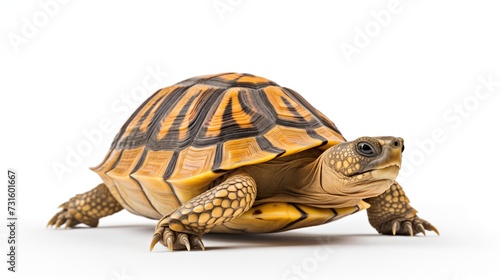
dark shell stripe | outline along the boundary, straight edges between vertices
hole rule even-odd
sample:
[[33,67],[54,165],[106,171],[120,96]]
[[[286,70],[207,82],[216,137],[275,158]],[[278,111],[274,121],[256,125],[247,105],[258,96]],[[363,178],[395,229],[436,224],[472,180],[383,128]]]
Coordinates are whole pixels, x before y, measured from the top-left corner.
[[260,88],[266,86],[277,86],[277,84],[267,79],[248,74],[230,73],[222,73],[224,74],[202,76],[191,78],[178,83],[178,85],[190,86],[196,84],[204,84],[220,88],[240,87],[253,88]]
[[298,218],[291,221],[279,230],[280,231],[285,231],[289,229],[289,228],[293,228],[293,226],[308,218],[308,215],[306,211],[302,210],[300,206],[296,204],[291,204],[300,214],[300,215]]
[[315,118],[319,120],[321,124],[325,125],[325,126],[339,134],[341,134],[339,130],[337,128],[335,124],[319,111],[317,110],[307,101],[299,94],[293,90],[285,87],[284,86],[283,90],[293,96],[297,101],[300,104],[305,108],[312,114],[313,114]]
[[[171,211],[192,197],[206,190],[207,185],[225,171],[246,165],[268,161],[279,156],[296,153],[310,148],[323,146],[327,147],[345,141],[333,123],[316,110],[296,92],[279,86],[271,81],[247,74],[226,73],[224,74],[191,78],[172,86],[159,90],[137,109],[121,129],[114,141],[107,157],[95,170],[103,179],[113,193],[120,196],[119,200],[127,208],[146,216],[155,218]],[[120,157],[111,155],[121,150]]]
[[275,125],[270,112],[265,112],[269,110],[260,110],[259,108],[262,101],[255,91],[243,88],[231,88],[226,90],[216,104],[213,106],[199,132],[193,142],[193,146],[202,146],[213,145],[220,142],[225,142],[230,140],[257,136],[268,130]]

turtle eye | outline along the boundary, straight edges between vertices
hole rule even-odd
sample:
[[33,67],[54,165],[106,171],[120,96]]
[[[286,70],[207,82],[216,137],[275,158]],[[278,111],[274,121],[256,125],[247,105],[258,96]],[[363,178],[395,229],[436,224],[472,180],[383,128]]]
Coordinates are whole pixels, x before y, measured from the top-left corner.
[[364,142],[359,142],[356,147],[359,154],[363,155],[368,157],[375,156],[376,153],[374,148],[370,143]]

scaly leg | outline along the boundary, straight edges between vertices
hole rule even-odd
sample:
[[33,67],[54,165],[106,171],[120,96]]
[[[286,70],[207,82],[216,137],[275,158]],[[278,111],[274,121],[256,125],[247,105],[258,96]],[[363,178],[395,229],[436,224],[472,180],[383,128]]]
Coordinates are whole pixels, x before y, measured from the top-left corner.
[[431,230],[439,235],[439,231],[431,224],[425,220],[418,217],[417,215],[417,210],[411,207],[409,203],[410,202],[402,188],[396,181],[393,185],[382,194],[376,197],[365,199],[367,203],[371,204],[371,207],[367,209],[370,224],[381,234],[404,235],[413,235],[420,232],[426,235],[425,230]]
[[220,184],[193,198],[169,215],[162,218],[158,223],[151,243],[150,250],[159,242],[168,247],[171,252],[174,249],[191,249],[191,244],[204,250],[204,246],[201,240],[201,236],[209,231],[214,227],[230,221],[247,211],[252,207],[256,197],[256,184],[252,177],[245,172],[241,171],[237,171],[232,173]]
[[100,184],[95,188],[88,192],[77,195],[61,205],[59,207],[64,209],[59,212],[48,222],[47,226],[55,225],[58,229],[63,223],[67,229],[68,228],[73,227],[78,224],[81,223],[85,224],[91,227],[96,227],[100,218],[116,213],[124,208],[118,203],[104,184]]

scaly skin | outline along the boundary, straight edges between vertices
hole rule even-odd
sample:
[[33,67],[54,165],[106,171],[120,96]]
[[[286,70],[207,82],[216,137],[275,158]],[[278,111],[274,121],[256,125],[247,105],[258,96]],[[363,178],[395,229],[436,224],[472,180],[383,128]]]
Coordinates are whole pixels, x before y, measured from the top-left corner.
[[439,232],[433,225],[417,216],[417,210],[416,210],[410,206],[410,202],[402,188],[396,181],[394,184],[382,194],[376,197],[365,199],[367,203],[371,204],[371,207],[367,209],[370,224],[381,234],[404,235],[408,235],[412,236],[419,232],[426,235],[425,230],[431,230],[439,235]]
[[254,179],[245,172],[241,171],[236,171],[228,176],[222,183],[190,200],[171,214],[164,217],[158,222],[151,244],[150,251],[158,242],[168,247],[171,252],[174,249],[191,249],[191,244],[195,247],[205,248],[201,240],[201,235],[208,232],[214,227],[222,224],[240,216],[251,208],[256,198],[256,185]]
[[123,209],[123,208],[115,199],[104,184],[100,184],[95,188],[85,193],[77,195],[61,205],[62,210],[53,216],[53,218],[48,222],[47,226],[54,226],[58,229],[63,223],[67,229],[81,223],[85,224],[91,227],[96,227],[100,218],[116,213]]

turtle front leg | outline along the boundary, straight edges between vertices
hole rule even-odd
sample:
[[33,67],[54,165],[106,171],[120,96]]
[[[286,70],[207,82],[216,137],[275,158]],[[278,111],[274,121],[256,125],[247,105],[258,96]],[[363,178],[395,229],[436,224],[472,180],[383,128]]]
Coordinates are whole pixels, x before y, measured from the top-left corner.
[[410,206],[410,202],[402,188],[396,181],[394,184],[382,194],[376,197],[364,199],[367,203],[371,204],[371,207],[367,209],[370,224],[381,234],[404,235],[408,235],[412,236],[419,232],[426,235],[426,230],[431,230],[439,235],[439,231],[430,223],[423,219],[417,216],[417,210]]
[[200,237],[216,226],[230,221],[238,217],[251,208],[256,198],[256,184],[254,180],[248,173],[241,171],[237,171],[232,173],[220,184],[193,198],[180,207],[169,215],[162,218],[158,223],[151,243],[150,250],[159,242],[170,250],[187,248],[185,249],[189,250],[193,247],[200,247],[203,251],[205,248]]
[[95,188],[85,193],[77,195],[58,207],[63,209],[54,215],[47,225],[48,227],[53,225],[57,228],[64,224],[66,228],[70,228],[82,223],[92,227],[96,227],[100,218],[113,214],[122,210],[123,208],[119,203],[112,195],[109,190],[104,184],[100,184]]

